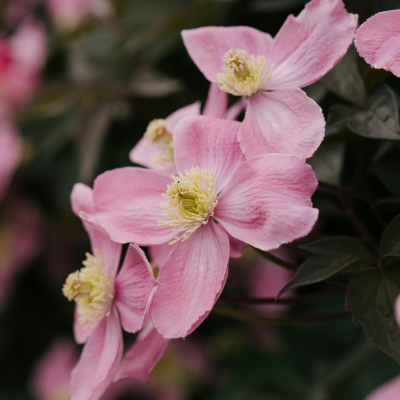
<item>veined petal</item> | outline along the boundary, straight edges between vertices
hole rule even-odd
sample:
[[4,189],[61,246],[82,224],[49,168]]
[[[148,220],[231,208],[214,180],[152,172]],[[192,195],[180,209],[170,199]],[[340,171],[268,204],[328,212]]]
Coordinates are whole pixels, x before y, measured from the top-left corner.
[[218,198],[219,202],[214,215],[216,220],[221,223],[228,233],[240,240],[265,251],[271,250],[308,234],[313,227],[318,217],[318,210],[312,208],[311,197],[317,187],[317,179],[310,166],[302,159],[292,156],[276,154],[267,155],[253,158],[241,164],[227,186]]
[[197,102],[181,108],[171,114],[166,118],[164,119],[168,122],[166,127],[168,131],[169,132],[173,135],[176,127],[182,118],[194,116],[199,115],[201,114],[200,110],[201,106],[201,104],[198,100]]
[[143,251],[135,244],[131,244],[127,251],[123,265],[115,281],[115,303],[120,315],[122,325],[125,331],[135,333],[143,327],[148,309],[154,293],[158,286],[153,276],[152,270]]
[[300,89],[277,90],[276,92],[262,92],[248,99],[248,105],[245,117],[240,129],[238,137],[241,148],[247,158],[271,153],[288,154],[304,158],[311,157],[323,140],[325,131],[325,120],[321,108]]
[[267,82],[265,87],[271,90],[306,86],[314,82],[324,75],[343,57],[353,40],[358,21],[357,15],[347,13],[342,0],[312,0],[307,4],[302,12],[296,17],[290,15],[287,19],[274,39],[271,51],[267,59],[268,65],[275,64],[271,79]]
[[392,10],[385,12],[381,12],[368,19],[357,31],[355,39],[355,44],[360,56],[364,58],[367,63],[378,69],[382,68],[391,72],[398,77],[400,77],[400,10]]
[[219,192],[226,185],[240,163],[245,160],[237,139],[237,133],[241,124],[235,121],[230,121],[202,116],[198,117],[193,117],[182,120],[178,126],[174,137],[175,149],[175,161],[178,171],[189,170],[194,167],[199,167],[213,173],[217,179],[217,187]]
[[149,381],[149,375],[164,353],[168,345],[169,341],[161,336],[149,321],[148,325],[140,332],[136,341],[128,350],[122,359],[121,364],[115,379],[113,380],[116,382],[125,379],[134,379],[142,381]]
[[143,245],[166,243],[177,234],[171,229],[157,226],[157,221],[163,219],[164,211],[158,205],[165,202],[162,195],[173,180],[155,171],[132,167],[128,167],[105,172],[96,179],[94,185],[94,192],[95,216],[96,220],[108,233],[112,240],[121,243],[133,242]]
[[365,400],[395,400],[399,398],[400,394],[400,376],[398,376],[393,379],[379,387],[370,394]]
[[229,241],[227,233],[211,220],[207,225],[202,226],[186,242],[174,244],[174,248],[160,272],[158,280],[161,286],[156,291],[150,310],[150,315],[154,325],[162,336],[166,338],[175,338],[184,337],[191,333],[208,315],[222,290],[226,278],[229,253]]
[[112,381],[119,366],[122,355],[123,346],[122,333],[118,316],[116,309],[114,308],[111,314],[100,321],[92,335],[85,345],[78,363],[72,372],[70,385],[71,395],[71,400],[98,400]]
[[211,83],[206,103],[202,114],[206,116],[218,118],[223,118],[226,112],[228,103],[228,96],[226,92],[221,91],[216,83]]
[[228,50],[238,48],[245,51],[250,55],[258,56],[256,55],[267,56],[272,45],[272,39],[270,35],[250,27],[240,26],[236,27],[205,27],[189,30],[182,31],[182,37],[186,48],[193,61],[208,80],[215,83],[219,83],[217,74],[223,72],[222,68],[224,55]]
[[161,268],[164,264],[174,247],[170,245],[168,244],[170,243],[163,243],[165,244],[149,246],[149,249],[150,261],[155,264],[156,267],[160,270]]

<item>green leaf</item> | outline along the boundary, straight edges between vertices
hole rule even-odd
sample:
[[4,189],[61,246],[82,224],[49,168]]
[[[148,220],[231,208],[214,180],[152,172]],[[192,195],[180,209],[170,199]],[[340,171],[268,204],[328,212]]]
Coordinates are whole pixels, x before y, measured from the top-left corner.
[[400,194],[400,160],[394,159],[389,161],[383,162],[373,166],[371,170],[382,182],[389,191],[393,193]]
[[329,135],[335,133],[344,129],[347,129],[347,125],[354,117],[359,111],[358,108],[341,105],[337,104],[332,106],[329,111],[329,114],[327,120],[327,125],[326,134]]
[[382,84],[374,91],[367,101],[367,110],[358,112],[356,115],[347,122],[347,126],[352,132],[365,137],[381,139],[385,139],[400,140],[400,131],[398,110],[398,106],[395,94],[388,85]]
[[300,247],[316,255],[316,257],[311,257],[302,264],[298,270],[295,276],[279,293],[278,297],[290,289],[301,286],[316,283],[324,280],[342,271],[346,268],[361,269],[373,265],[374,260],[366,248],[356,239],[344,237],[332,237],[334,238],[323,239]]
[[380,252],[382,259],[386,260],[400,257],[400,215],[395,218],[392,221],[386,228],[381,238],[380,248]]
[[346,311],[353,311],[353,320],[354,324],[363,325],[364,335],[380,349],[400,363],[400,329],[395,320],[395,301],[400,292],[400,270],[397,266],[382,270],[368,271],[360,274],[353,278],[349,285],[346,296]]
[[319,82],[340,97],[354,104],[361,106],[365,103],[366,97],[366,91],[362,77],[358,69],[357,60],[358,55],[355,48],[352,46],[345,55],[332,70],[323,77]]

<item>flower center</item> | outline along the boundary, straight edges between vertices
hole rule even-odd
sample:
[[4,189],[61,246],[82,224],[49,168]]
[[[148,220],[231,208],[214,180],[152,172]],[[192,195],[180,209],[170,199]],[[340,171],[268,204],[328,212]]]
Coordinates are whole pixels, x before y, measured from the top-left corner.
[[224,54],[223,63],[223,69],[225,73],[218,74],[219,84],[220,89],[235,96],[242,96],[249,97],[257,93],[270,78],[274,65],[269,68],[266,67],[266,58],[263,56],[259,56],[255,57],[254,55],[249,56],[246,51],[239,49],[231,49]]
[[158,221],[158,226],[171,227],[177,232],[185,232],[181,235],[176,237],[170,244],[173,244],[181,240],[183,242],[189,238],[202,224],[207,224],[209,218],[214,216],[214,210],[218,203],[216,189],[217,182],[214,174],[197,167],[185,172],[186,178],[180,171],[178,176],[173,176],[174,181],[171,185],[167,185],[167,191],[163,196],[169,202],[158,205],[169,212],[164,215],[169,220]]
[[173,138],[172,134],[168,132],[166,128],[167,122],[163,119],[155,119],[149,123],[144,136],[150,144],[157,144],[161,147],[161,152],[154,157],[153,156],[152,162],[162,164],[174,163],[174,153]]
[[110,314],[112,302],[114,297],[114,288],[107,272],[100,252],[97,251],[98,258],[86,252],[87,259],[83,262],[84,268],[69,275],[62,289],[64,295],[70,301],[74,300],[77,304],[80,317],[80,322],[83,327],[93,326],[105,316]]

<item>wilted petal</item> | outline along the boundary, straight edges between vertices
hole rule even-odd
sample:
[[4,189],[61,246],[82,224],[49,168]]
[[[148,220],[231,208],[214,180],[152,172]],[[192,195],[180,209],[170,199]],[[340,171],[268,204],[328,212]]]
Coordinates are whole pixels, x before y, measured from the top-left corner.
[[321,108],[299,88],[267,92],[261,92],[249,99],[245,118],[241,126],[238,137],[241,147],[247,158],[270,153],[289,154],[304,158],[311,157],[323,140],[325,131],[325,120]]
[[219,202],[215,210],[215,217],[231,235],[251,245],[266,251],[277,248],[284,243],[288,243],[309,233],[313,227],[318,217],[318,210],[312,208],[311,197],[316,189],[318,183],[315,175],[310,166],[303,160],[296,157],[276,154],[271,154],[250,159],[242,164],[236,171],[230,182],[218,198]]
[[367,20],[357,31],[355,39],[355,44],[360,56],[364,58],[367,63],[378,69],[382,68],[391,72],[398,77],[400,77],[400,10],[390,10],[392,11],[383,12],[376,14]]
[[228,236],[225,231],[212,221],[209,221],[207,225],[202,226],[186,242],[174,244],[174,248],[160,272],[158,279],[160,285],[155,294],[150,311],[152,322],[163,337],[167,338],[175,338],[184,337],[191,333],[208,315],[222,290],[226,278],[229,253],[229,243]]

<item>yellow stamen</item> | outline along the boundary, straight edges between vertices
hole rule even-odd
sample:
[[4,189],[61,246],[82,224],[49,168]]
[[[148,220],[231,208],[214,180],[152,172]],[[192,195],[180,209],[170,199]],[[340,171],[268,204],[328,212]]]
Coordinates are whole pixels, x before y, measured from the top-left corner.
[[157,154],[152,160],[152,162],[162,164],[169,164],[174,162],[174,154],[173,137],[171,133],[167,131],[166,127],[167,123],[164,119],[155,119],[149,123],[144,136],[151,144],[158,144],[161,149],[161,153]]

